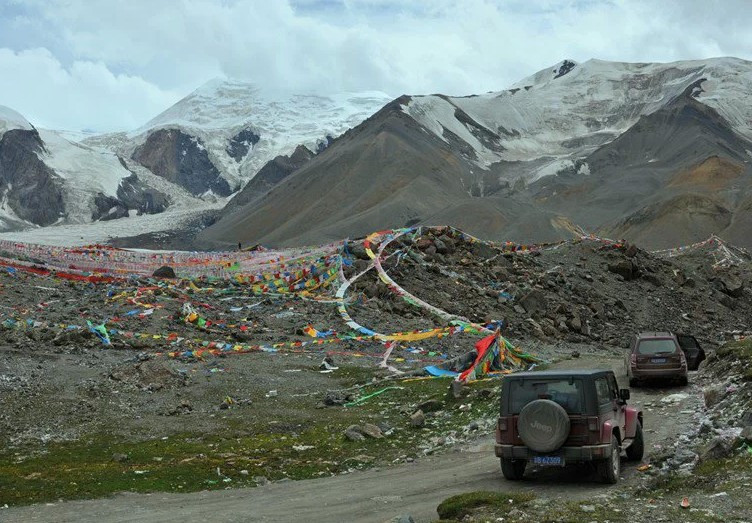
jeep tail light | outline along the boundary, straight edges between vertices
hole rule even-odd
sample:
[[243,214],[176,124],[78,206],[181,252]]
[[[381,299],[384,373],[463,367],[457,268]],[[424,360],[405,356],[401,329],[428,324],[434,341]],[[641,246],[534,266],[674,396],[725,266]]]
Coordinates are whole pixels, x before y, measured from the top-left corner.
[[504,431],[508,430],[507,419],[508,418],[503,417],[499,418],[498,425],[500,431]]
[[630,357],[630,362],[632,366],[636,366],[637,362],[637,355],[634,353],[632,353]]
[[597,416],[590,416],[592,417],[588,417],[588,430],[592,432],[600,432],[599,419]]

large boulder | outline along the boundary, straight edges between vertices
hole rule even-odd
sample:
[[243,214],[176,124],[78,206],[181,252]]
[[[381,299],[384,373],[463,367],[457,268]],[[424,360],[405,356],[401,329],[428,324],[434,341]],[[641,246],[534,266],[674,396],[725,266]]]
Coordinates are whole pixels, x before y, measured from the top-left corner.
[[626,246],[625,244],[625,249],[624,254],[629,258],[634,258],[640,250],[633,244],[627,244]]
[[351,441],[362,441],[368,438],[380,439],[384,437],[381,429],[373,424],[367,423],[361,426],[359,425],[351,425],[346,429],[344,434],[345,438]]
[[725,439],[718,437],[711,441],[703,451],[700,456],[700,461],[705,462],[703,461],[723,459],[729,457],[733,452],[732,445]]
[[417,405],[416,409],[424,412],[433,412],[438,411],[443,409],[444,405],[441,401],[434,399],[429,399]]
[[360,428],[356,425],[350,425],[345,431],[344,435],[347,440],[354,441],[361,441],[365,440],[365,436],[361,433]]
[[443,255],[444,254],[448,254],[449,250],[446,243],[442,240],[438,238],[434,240],[434,245],[436,249],[436,252]]
[[635,279],[639,275],[639,271],[636,265],[629,259],[622,259],[608,264],[608,270],[613,273],[617,274],[621,276],[626,280],[631,280]]
[[358,242],[351,243],[347,243],[347,248],[352,255],[357,259],[362,260],[370,260],[370,258],[366,252],[365,248],[362,243]]
[[473,254],[479,258],[484,259],[489,259],[494,257],[498,255],[499,251],[488,244],[479,242],[474,242],[470,249]]
[[377,425],[366,423],[360,427],[360,432],[365,436],[371,438],[378,439],[383,438],[383,434],[381,429]]
[[739,421],[739,426],[743,427],[752,426],[752,409],[748,409],[750,410],[747,410],[740,416]]
[[726,393],[725,385],[720,384],[716,384],[703,389],[704,400],[707,408],[712,408],[722,400]]
[[737,298],[742,296],[744,289],[744,284],[742,280],[737,277],[733,275],[725,275],[720,278],[720,282],[722,286],[721,291],[727,294],[732,297]]
[[524,307],[525,311],[529,314],[536,312],[545,312],[547,307],[547,300],[545,295],[541,290],[534,289],[528,293],[519,300],[520,305]]
[[410,416],[410,425],[416,428],[422,427],[425,423],[426,418],[422,410],[418,410]]
[[152,275],[153,277],[158,278],[175,279],[176,275],[174,271],[171,267],[167,266],[162,266],[154,271]]

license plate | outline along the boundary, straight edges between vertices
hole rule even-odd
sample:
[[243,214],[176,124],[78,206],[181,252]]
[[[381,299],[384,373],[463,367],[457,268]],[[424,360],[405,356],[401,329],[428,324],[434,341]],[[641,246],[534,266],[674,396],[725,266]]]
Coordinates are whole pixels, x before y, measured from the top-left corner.
[[664,358],[654,358],[650,360],[653,363],[666,363],[668,359]]
[[560,456],[534,456],[532,459],[532,463],[539,465],[546,466],[564,466],[564,459]]

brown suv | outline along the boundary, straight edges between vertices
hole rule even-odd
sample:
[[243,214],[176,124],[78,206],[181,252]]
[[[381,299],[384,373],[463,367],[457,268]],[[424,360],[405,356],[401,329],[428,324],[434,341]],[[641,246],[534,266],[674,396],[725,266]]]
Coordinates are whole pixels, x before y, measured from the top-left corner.
[[521,372],[505,376],[502,381],[501,410],[496,429],[495,455],[500,458],[502,473],[509,480],[521,480],[528,462],[542,466],[561,466],[573,462],[595,462],[604,481],[616,484],[620,473],[620,456],[623,449],[629,459],[642,460],[644,449],[642,426],[642,412],[626,405],[630,395],[629,389],[619,389],[614,373],[609,370],[569,370],[563,371]]
[[685,386],[688,382],[688,371],[687,360],[676,336],[668,332],[645,332],[634,335],[630,350],[627,356],[626,367],[630,387],[636,387],[641,381],[654,380],[669,380],[676,381]]

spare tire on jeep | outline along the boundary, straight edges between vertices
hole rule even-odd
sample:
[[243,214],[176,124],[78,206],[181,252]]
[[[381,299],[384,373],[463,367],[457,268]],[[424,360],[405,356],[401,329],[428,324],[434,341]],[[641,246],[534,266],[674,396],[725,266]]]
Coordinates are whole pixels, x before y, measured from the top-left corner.
[[554,401],[543,399],[538,399],[527,404],[520,412],[517,426],[520,437],[527,447],[537,452],[545,453],[554,451],[561,447],[568,437],[570,429],[570,419],[564,408]]

